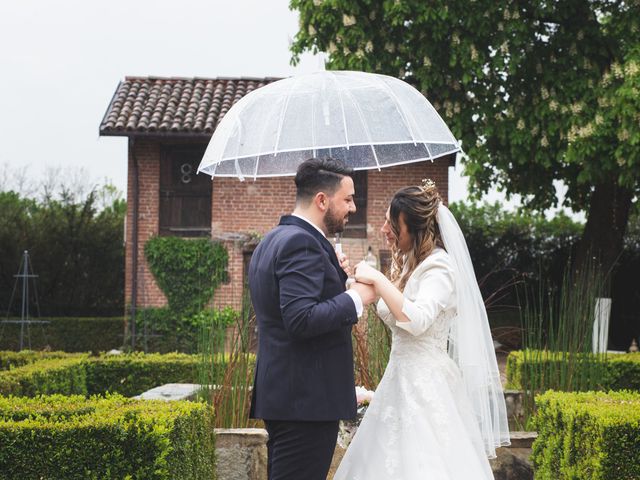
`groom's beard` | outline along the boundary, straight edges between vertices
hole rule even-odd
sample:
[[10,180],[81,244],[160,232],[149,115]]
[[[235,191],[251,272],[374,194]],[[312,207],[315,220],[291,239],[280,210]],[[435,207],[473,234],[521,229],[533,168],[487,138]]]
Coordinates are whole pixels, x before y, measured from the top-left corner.
[[324,223],[329,235],[333,235],[337,233],[341,233],[344,229],[348,220],[348,213],[346,216],[342,217],[336,214],[334,210],[330,204],[328,208],[324,218]]

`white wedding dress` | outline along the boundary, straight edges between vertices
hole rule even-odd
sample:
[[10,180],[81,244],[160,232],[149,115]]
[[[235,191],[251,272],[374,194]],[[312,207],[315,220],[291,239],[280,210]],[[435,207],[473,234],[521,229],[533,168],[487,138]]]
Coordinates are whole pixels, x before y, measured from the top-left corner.
[[448,255],[443,249],[437,249],[415,269],[405,287],[403,309],[410,322],[397,322],[382,299],[378,304],[378,314],[392,331],[392,347],[387,368],[362,421],[335,475],[333,480],[481,480],[494,478],[480,437],[480,433],[457,366],[446,351],[450,326],[456,319],[454,270]]

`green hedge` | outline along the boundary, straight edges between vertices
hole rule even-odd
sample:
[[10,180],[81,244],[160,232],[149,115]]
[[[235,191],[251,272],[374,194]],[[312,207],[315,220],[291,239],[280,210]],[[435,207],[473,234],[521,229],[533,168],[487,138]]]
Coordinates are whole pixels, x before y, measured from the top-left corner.
[[621,480],[640,479],[640,392],[595,392],[569,393],[549,391],[535,398],[538,413],[534,421],[538,436],[533,445],[532,459],[536,479],[572,480],[576,479]]
[[[137,353],[92,357],[85,354],[62,354],[58,352],[48,352],[52,355],[66,355],[61,358],[45,358],[38,360],[35,352],[16,354],[16,352],[0,352],[0,359],[23,356],[32,359],[32,363],[23,364],[0,372],[0,395],[31,396],[56,393],[69,395],[76,394],[88,395],[110,393],[116,393],[126,396],[134,396],[160,385],[168,383],[199,383],[201,356],[175,353],[171,354],[151,354]],[[222,383],[226,364],[229,359],[228,355],[217,355],[214,364],[208,368],[212,371],[206,376],[209,382],[216,384]]]
[[185,402],[142,401],[116,396],[86,399],[80,396],[46,396],[32,399],[18,398],[0,398],[0,479],[34,478],[43,479],[137,479],[168,480],[215,479],[215,444],[212,409],[203,403]]
[[0,372],[0,395],[24,396],[29,397],[46,394],[58,394],[71,395],[76,394],[87,395],[87,380],[86,357],[82,355],[76,355],[65,358],[57,358],[45,359],[32,363]]
[[[120,348],[124,343],[124,317],[78,318],[72,317],[61,317],[59,318],[41,318],[51,323],[42,325],[36,324],[30,326],[30,349],[37,350],[45,349],[60,350],[67,352],[85,352],[90,351],[95,352],[106,351],[116,348]],[[20,324],[4,324],[0,341],[0,350],[18,350],[19,346]]]
[[168,354],[155,354],[133,353],[131,354],[110,355],[88,358],[85,362],[87,373],[87,390],[89,394],[95,394],[109,392],[117,393],[127,396],[137,395],[157,386],[168,383],[198,383],[198,367],[200,363],[200,356],[176,353]]
[[0,351],[0,371],[18,367],[29,364],[48,358],[64,358],[69,356],[68,353],[60,351],[43,351],[23,350],[18,352],[14,351]]
[[[604,372],[604,384],[600,387],[604,390],[640,390],[640,353],[630,353],[628,354],[608,354],[603,364]],[[532,368],[535,362],[537,371],[551,371],[553,364],[565,361],[562,353],[541,351],[511,351],[508,357],[506,366],[507,386],[509,388],[522,390],[522,376],[526,368]],[[592,368],[588,362],[583,362],[582,369]]]
[[[214,326],[220,334],[224,335],[224,327],[235,325],[239,322],[240,313],[229,307],[218,309],[204,309],[195,314],[179,314],[166,307],[150,307],[137,310],[136,318],[137,348],[150,352],[166,353],[171,352],[196,353],[201,339],[203,327],[209,327]],[[146,331],[147,338],[143,337]]]

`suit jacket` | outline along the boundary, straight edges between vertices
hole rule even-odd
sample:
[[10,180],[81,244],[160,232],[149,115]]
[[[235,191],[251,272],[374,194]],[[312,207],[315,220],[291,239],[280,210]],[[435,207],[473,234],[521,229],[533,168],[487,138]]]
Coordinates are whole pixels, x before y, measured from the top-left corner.
[[351,328],[358,320],[353,300],[345,292],[346,275],[340,266],[333,248],[329,241],[308,222],[293,216],[283,216],[278,226],[266,235],[254,251],[249,268],[249,286],[258,326],[258,353],[251,407],[251,417],[270,420],[307,421],[327,421],[352,418],[356,416]]

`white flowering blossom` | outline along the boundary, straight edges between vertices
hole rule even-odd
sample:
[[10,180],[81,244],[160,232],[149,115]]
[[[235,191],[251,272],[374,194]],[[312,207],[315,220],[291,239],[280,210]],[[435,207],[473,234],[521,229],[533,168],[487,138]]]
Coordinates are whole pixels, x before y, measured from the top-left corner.
[[554,100],[552,99],[549,103],[549,109],[554,112],[557,111],[558,107],[558,103]]
[[460,43],[460,39],[458,34],[457,33],[453,33],[452,38],[452,44],[455,45],[459,45]]
[[309,25],[308,28],[308,34],[311,36],[313,36],[317,33],[313,25]]
[[320,6],[323,2],[323,0],[313,0],[313,2],[316,7]]
[[474,62],[475,61],[478,59],[478,52],[473,44],[472,44],[470,48],[471,54],[471,58]]
[[503,16],[504,20],[510,20],[511,16],[509,11],[506,7],[503,13]]
[[577,114],[581,113],[583,109],[583,105],[579,102],[577,102],[571,105],[571,109],[572,113],[577,115]]
[[328,48],[328,53],[331,54],[335,53],[337,51],[337,47],[335,43],[334,42],[330,42]]
[[373,51],[373,45],[372,41],[368,41],[365,46],[364,48],[365,52],[370,53]]
[[624,72],[621,66],[617,63],[613,63],[611,67],[612,72],[616,79],[622,79],[624,76]]
[[640,72],[640,66],[637,62],[632,60],[625,65],[624,70],[625,74],[629,77],[632,77],[637,76]]
[[517,123],[517,129],[520,130],[524,130],[525,128],[525,124],[523,120],[521,118]]
[[546,87],[542,86],[544,87],[541,87],[541,95],[542,99],[547,100],[549,97],[549,93]]
[[432,64],[430,58],[428,56],[424,56],[423,59],[423,65],[426,67],[430,67]]
[[585,126],[579,129],[577,133],[577,135],[581,138],[586,138],[592,136],[594,132],[594,129],[593,124],[590,123]]
[[546,134],[543,134],[542,138],[541,136],[540,145],[544,148],[545,148],[549,146],[549,143]]
[[627,129],[623,129],[619,131],[618,131],[617,135],[618,139],[622,142],[625,142],[629,140],[630,136],[630,134],[628,130]]
[[351,15],[343,14],[343,19],[342,17],[343,25],[346,27],[348,27],[356,24],[356,19],[354,15]]
[[389,52],[390,53],[394,53],[395,51],[395,46],[393,43],[389,42],[385,44],[385,50]]
[[601,125],[604,123],[604,119],[602,115],[600,114],[596,114],[595,119],[596,126],[597,125]]

